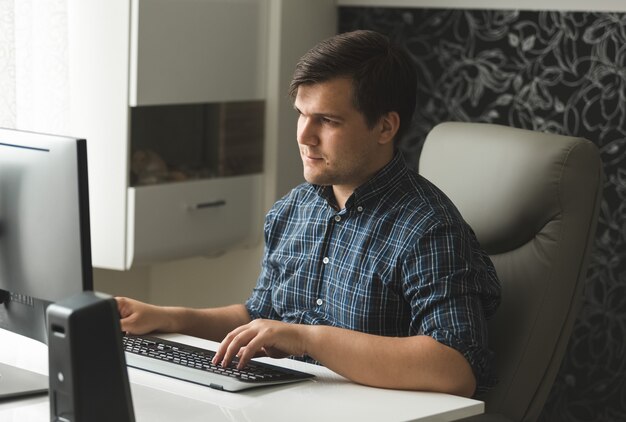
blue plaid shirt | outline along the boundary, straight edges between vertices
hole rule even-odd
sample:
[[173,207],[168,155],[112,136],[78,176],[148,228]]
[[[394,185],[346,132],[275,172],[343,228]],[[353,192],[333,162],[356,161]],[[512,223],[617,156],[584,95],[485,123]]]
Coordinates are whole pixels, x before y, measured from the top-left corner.
[[472,231],[446,196],[426,179],[407,168],[401,155],[397,153],[392,161],[369,181],[355,190],[342,210],[338,211],[331,187],[303,184],[295,188],[272,207],[265,220],[265,248],[261,273],[254,290],[246,305],[251,317],[273,319],[292,323],[330,325],[377,335],[398,336],[426,335],[461,352],[471,365],[477,378],[479,392],[492,385],[492,352],[487,349],[487,321],[499,304],[500,286],[492,263],[480,247]]

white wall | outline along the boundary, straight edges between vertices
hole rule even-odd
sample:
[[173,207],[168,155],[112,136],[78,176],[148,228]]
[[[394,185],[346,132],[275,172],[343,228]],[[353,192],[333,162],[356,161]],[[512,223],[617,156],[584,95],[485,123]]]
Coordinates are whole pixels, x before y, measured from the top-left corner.
[[163,304],[182,305],[196,307],[210,307],[242,302],[248,297],[254,286],[259,273],[263,247],[259,244],[256,248],[234,250],[218,258],[195,258],[157,265],[150,267],[150,290],[149,301],[156,304]]
[[94,289],[106,293],[123,296],[127,296],[143,300],[149,300],[150,280],[150,271],[149,267],[143,267],[139,268],[134,268],[128,271],[117,271],[94,268]]
[[204,307],[221,306],[233,303],[242,303],[247,298],[255,284],[259,271],[263,245],[260,243],[253,248],[232,250],[218,257],[198,257],[162,263],[157,265],[134,267],[127,271],[120,271],[101,269],[94,269],[94,288],[98,291],[118,296],[126,296],[161,305],[180,305],[196,307]]
[[[295,63],[306,51],[319,41],[334,34],[337,26],[337,10],[335,0],[270,0],[270,34],[267,105],[266,113],[265,188],[265,209],[269,208],[274,201],[303,180],[301,163],[296,144],[296,115],[287,94],[287,90]],[[123,295],[158,304],[184,305],[197,307],[218,306],[245,301],[254,285],[259,272],[263,246],[260,242],[251,248],[232,250],[219,257],[199,257],[144,267],[133,268],[127,272],[98,269],[94,270],[94,282],[96,290],[115,295]]]

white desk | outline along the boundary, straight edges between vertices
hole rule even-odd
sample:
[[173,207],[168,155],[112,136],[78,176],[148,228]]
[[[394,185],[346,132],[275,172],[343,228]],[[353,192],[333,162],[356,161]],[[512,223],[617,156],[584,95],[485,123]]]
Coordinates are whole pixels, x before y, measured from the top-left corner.
[[[285,359],[277,361],[268,359],[273,363],[316,374],[317,379],[289,385],[269,387],[237,393],[224,392],[130,368],[129,373],[136,422],[253,421],[291,422],[350,421],[448,421],[483,413],[485,408],[483,402],[444,394],[390,390],[367,387],[355,384],[323,367]],[[47,374],[47,347],[42,344],[0,329],[0,362]],[[49,420],[49,406],[48,397],[44,395],[14,401],[0,402],[0,422],[36,422]],[[207,348],[214,348],[216,343],[182,335],[168,335],[163,337]]]

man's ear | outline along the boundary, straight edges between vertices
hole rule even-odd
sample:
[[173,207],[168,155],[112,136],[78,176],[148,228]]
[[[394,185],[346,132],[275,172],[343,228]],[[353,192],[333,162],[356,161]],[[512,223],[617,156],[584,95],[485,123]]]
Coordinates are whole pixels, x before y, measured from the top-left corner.
[[395,136],[398,131],[400,124],[400,118],[398,113],[394,111],[390,111],[382,116],[379,125],[380,130],[379,143],[381,144],[385,144],[393,142]]

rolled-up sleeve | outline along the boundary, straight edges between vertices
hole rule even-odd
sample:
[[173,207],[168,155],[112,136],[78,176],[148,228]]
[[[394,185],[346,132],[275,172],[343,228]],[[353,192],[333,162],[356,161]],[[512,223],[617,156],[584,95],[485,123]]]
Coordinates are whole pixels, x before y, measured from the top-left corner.
[[494,313],[499,303],[500,293],[500,286],[490,260],[482,251],[469,227],[457,224],[447,224],[441,223],[433,226],[416,240],[414,247],[404,261],[403,291],[412,309],[410,330],[412,334],[422,334],[430,336],[439,342],[457,350],[465,357],[472,368],[477,380],[477,394],[486,391],[496,383],[493,365],[494,354],[488,347],[487,319]]
[[267,319],[281,319],[274,309],[272,299],[272,288],[274,281],[274,277],[273,270],[268,258],[269,250],[268,246],[272,235],[273,209],[266,217],[264,225],[265,246],[264,253],[261,265],[261,271],[251,295],[246,302],[245,306],[251,318],[256,319],[262,318]]

